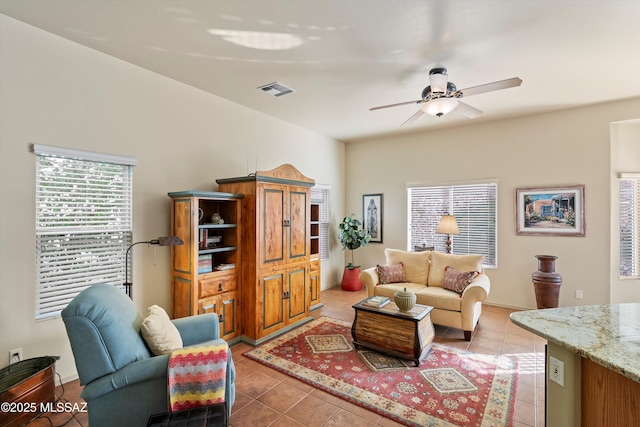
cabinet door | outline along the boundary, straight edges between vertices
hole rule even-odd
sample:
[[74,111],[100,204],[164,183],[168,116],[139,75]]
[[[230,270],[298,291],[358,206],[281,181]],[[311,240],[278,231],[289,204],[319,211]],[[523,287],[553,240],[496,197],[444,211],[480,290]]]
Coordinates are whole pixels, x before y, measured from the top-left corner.
[[261,187],[261,207],[258,220],[260,233],[260,238],[258,244],[261,246],[259,250],[261,257],[260,263],[264,266],[283,262],[286,254],[285,249],[285,233],[284,229],[285,213],[285,188],[281,186],[274,186],[270,185]]
[[308,249],[310,223],[309,204],[309,194],[308,189],[300,188],[291,188],[288,193],[288,218],[284,218],[289,222],[286,223],[288,231],[288,261],[294,262],[302,260],[308,256],[309,247]]
[[239,323],[240,319],[239,312],[239,304],[238,293],[234,291],[211,297],[200,299],[198,306],[198,314],[213,313],[217,314],[219,319],[220,337],[224,339],[229,339],[239,335]]
[[171,246],[172,260],[172,267],[175,272],[186,274],[191,274],[193,271],[193,255],[191,241],[194,227],[193,222],[193,209],[194,199],[190,198],[182,198],[173,200],[172,219],[173,223],[172,230],[173,235],[183,240],[186,244],[177,246]]
[[239,300],[238,292],[234,292],[230,292],[220,295],[219,304],[219,314],[222,320],[220,325],[221,333],[221,337],[226,340],[238,336],[240,333],[239,321],[240,323]]
[[208,298],[200,299],[198,305],[198,314],[214,313],[219,315],[220,296],[214,296]]
[[308,284],[309,284],[306,265],[302,265],[288,270],[287,269],[288,289],[286,290],[287,310],[287,323],[294,322],[308,316],[309,312],[309,293]]
[[174,275],[171,292],[172,292],[172,317],[175,319],[190,316],[193,314],[192,309],[192,293],[193,283],[189,278],[181,275]]
[[314,270],[313,265],[314,261],[312,261],[312,267],[309,273],[309,278],[310,286],[309,284],[310,296],[310,304],[312,305],[316,304],[320,302],[320,272],[319,268]]
[[263,336],[276,330],[283,326],[285,322],[284,298],[285,288],[285,275],[283,271],[275,271],[262,275],[260,280],[262,289],[262,327],[260,328]]

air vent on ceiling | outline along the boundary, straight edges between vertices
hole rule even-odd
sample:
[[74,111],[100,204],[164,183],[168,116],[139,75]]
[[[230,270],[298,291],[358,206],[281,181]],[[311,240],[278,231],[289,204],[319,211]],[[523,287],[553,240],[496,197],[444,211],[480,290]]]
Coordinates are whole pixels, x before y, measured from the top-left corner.
[[294,90],[278,82],[274,82],[257,88],[269,94],[277,97],[288,94],[294,92]]

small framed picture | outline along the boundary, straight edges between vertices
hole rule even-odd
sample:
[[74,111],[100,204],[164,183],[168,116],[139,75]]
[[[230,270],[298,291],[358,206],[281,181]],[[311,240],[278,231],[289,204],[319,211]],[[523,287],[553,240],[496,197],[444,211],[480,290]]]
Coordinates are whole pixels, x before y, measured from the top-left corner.
[[383,243],[383,194],[365,194],[363,197],[363,226],[367,233],[371,236],[370,243]]
[[576,185],[574,186],[565,186],[516,189],[516,234],[521,235],[585,236],[585,220],[584,185]]

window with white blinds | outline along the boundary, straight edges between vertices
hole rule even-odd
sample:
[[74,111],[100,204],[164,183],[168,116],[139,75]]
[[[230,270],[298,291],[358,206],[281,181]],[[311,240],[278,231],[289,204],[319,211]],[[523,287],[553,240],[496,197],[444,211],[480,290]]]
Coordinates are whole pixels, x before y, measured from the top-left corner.
[[460,235],[451,235],[452,245],[452,254],[481,254],[485,256],[484,266],[493,268],[497,268],[497,182],[472,184],[443,186],[424,186],[408,188],[408,234],[409,248],[413,249],[417,246],[433,246],[437,252],[446,252],[446,235],[436,233],[436,229],[442,216],[449,213],[455,217],[460,231]]
[[310,193],[311,199],[311,203],[318,204],[320,213],[319,218],[319,249],[320,259],[324,260],[329,258],[329,187],[318,185],[312,187]]
[[38,145],[34,145],[36,163],[36,320],[57,316],[80,291],[96,283],[111,283],[120,287],[125,280],[124,256],[132,237],[132,169],[136,159]]
[[640,174],[620,174],[619,185],[620,183],[620,278],[640,278]]

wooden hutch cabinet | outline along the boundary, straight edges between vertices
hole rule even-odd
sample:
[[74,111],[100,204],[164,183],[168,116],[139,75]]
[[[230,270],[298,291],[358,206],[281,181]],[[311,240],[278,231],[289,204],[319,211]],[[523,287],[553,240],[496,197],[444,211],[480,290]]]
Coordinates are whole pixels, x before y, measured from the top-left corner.
[[241,280],[243,284],[241,297],[243,338],[255,345],[311,319],[310,312],[313,276],[319,278],[319,262],[311,269],[311,240],[310,236],[311,220],[310,187],[314,186],[314,180],[303,175],[292,165],[286,164],[270,171],[260,171],[245,177],[218,179],[219,191],[243,194],[241,220],[242,250]]
[[227,340],[240,336],[240,278],[238,273],[241,263],[241,205],[242,195],[216,192],[184,191],[168,193],[171,198],[171,233],[185,241],[184,246],[171,246],[171,272],[172,276],[171,299],[173,318],[213,312],[220,316],[220,336]]

